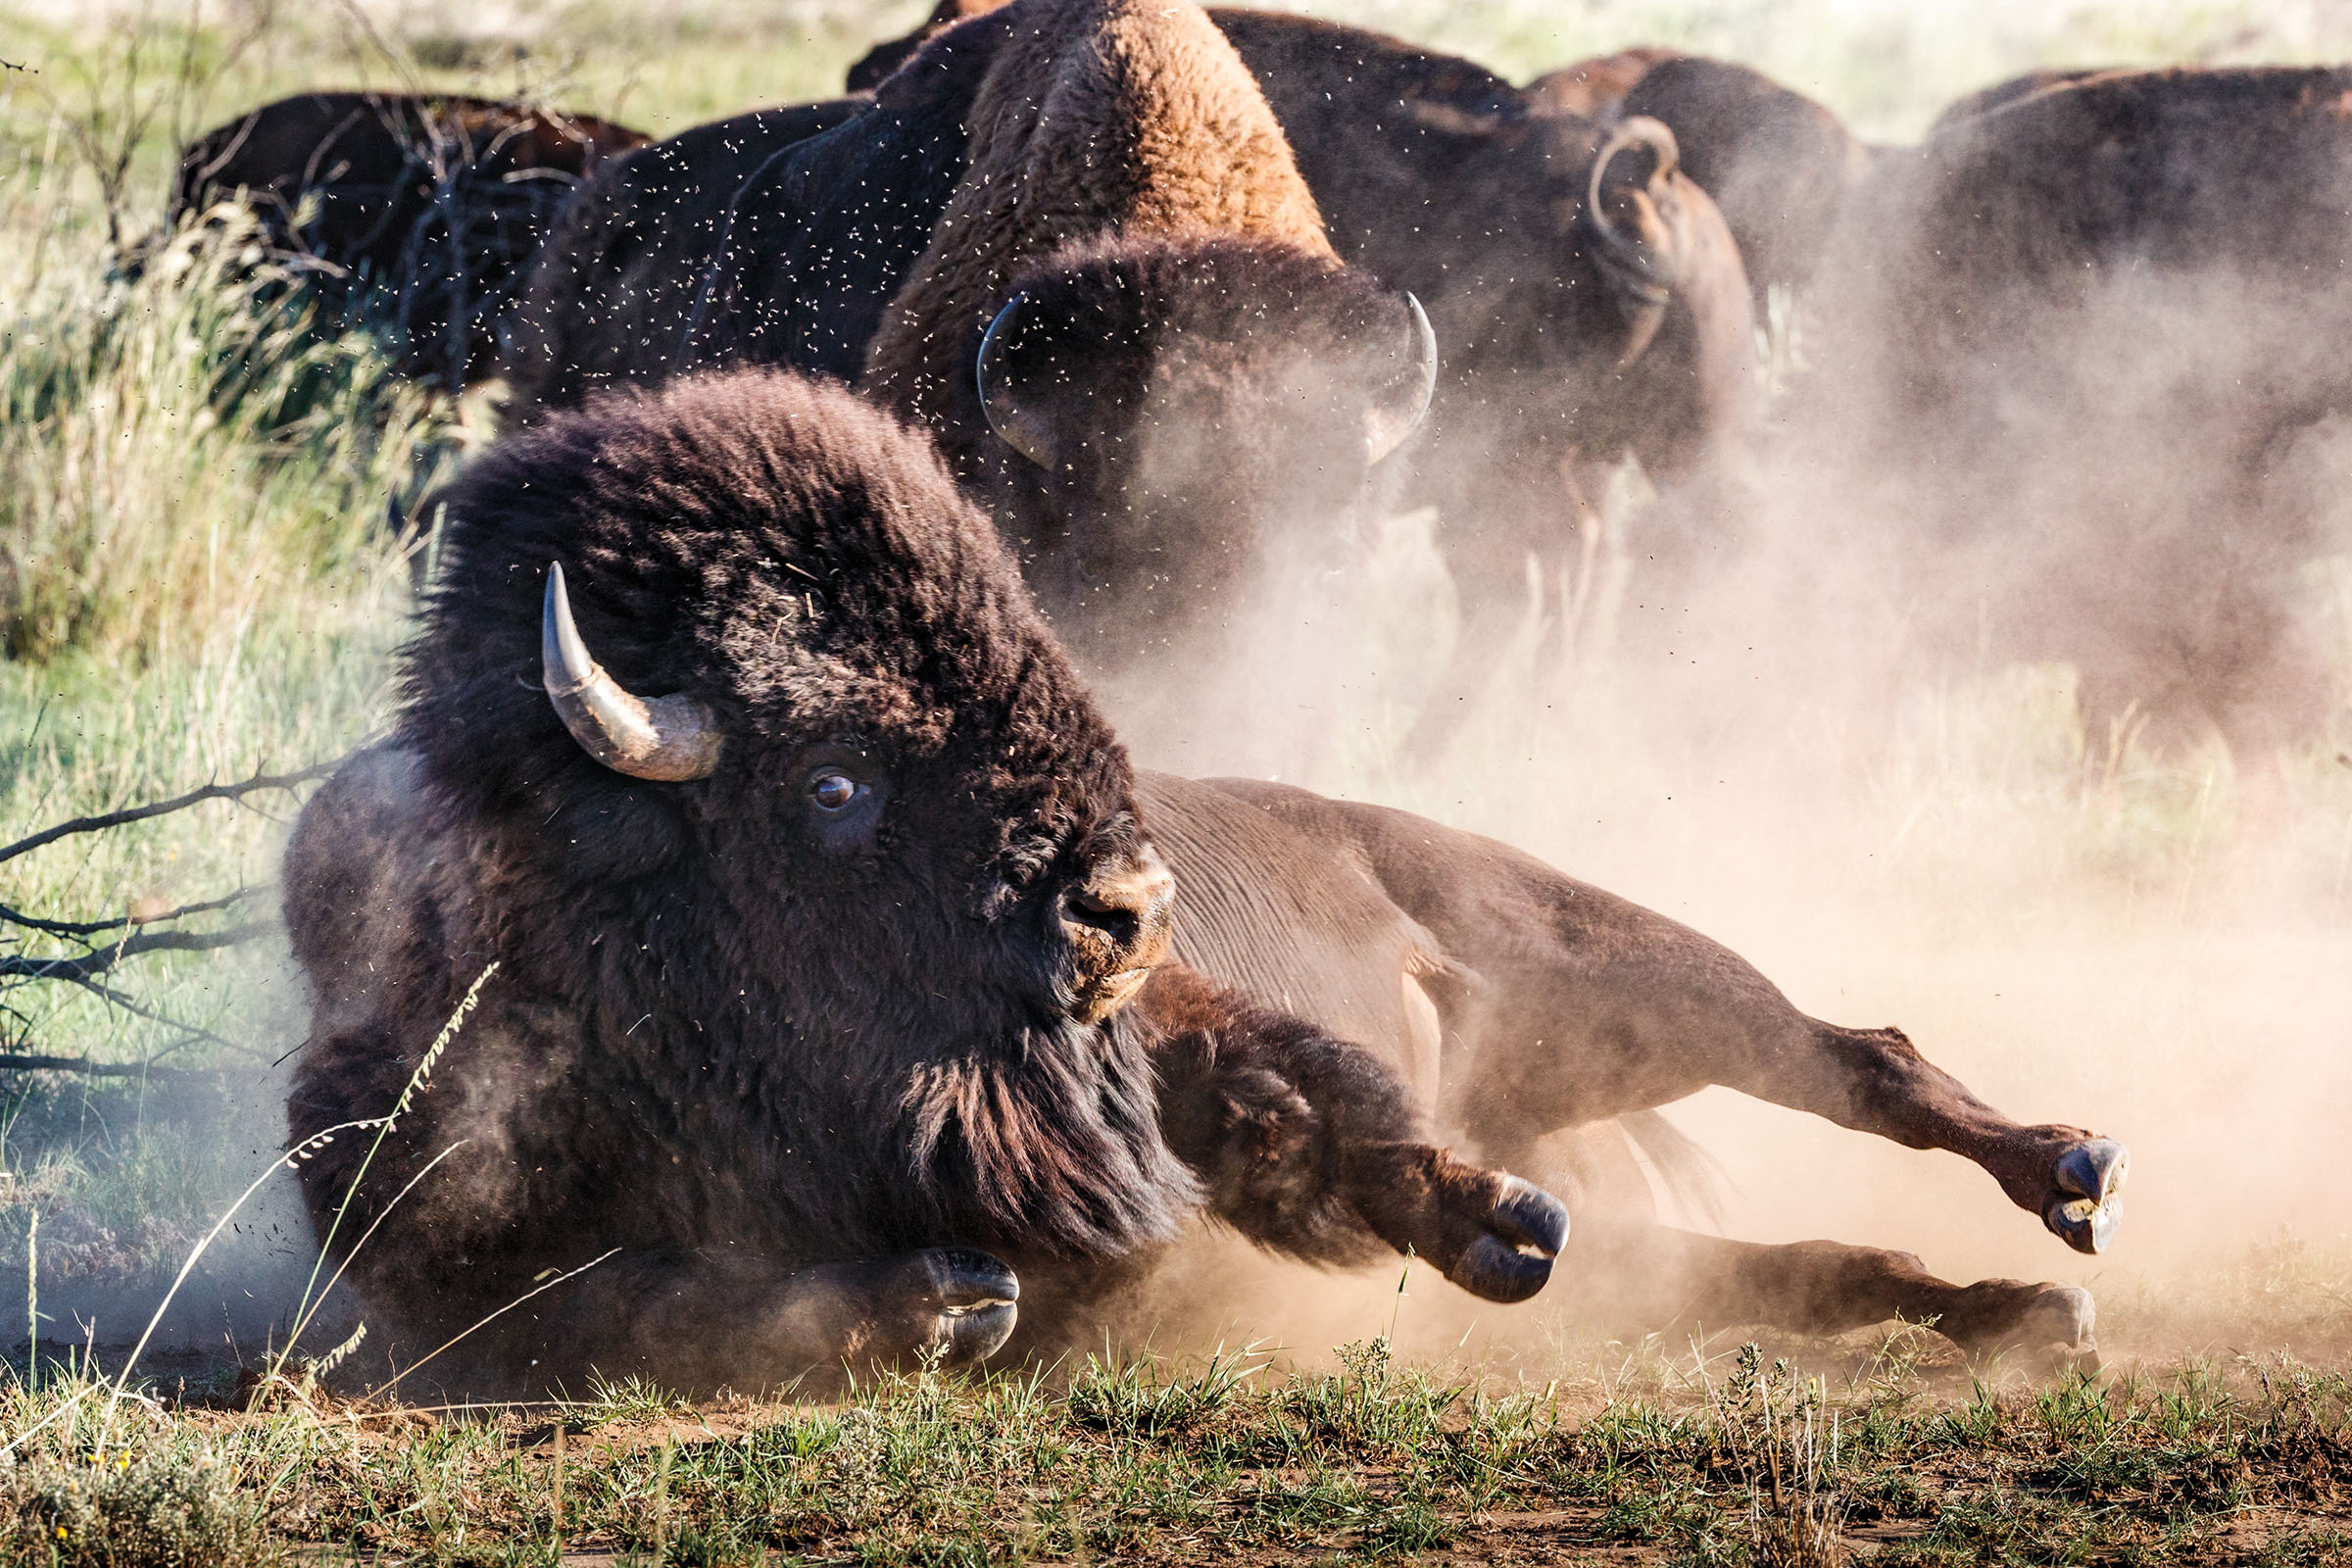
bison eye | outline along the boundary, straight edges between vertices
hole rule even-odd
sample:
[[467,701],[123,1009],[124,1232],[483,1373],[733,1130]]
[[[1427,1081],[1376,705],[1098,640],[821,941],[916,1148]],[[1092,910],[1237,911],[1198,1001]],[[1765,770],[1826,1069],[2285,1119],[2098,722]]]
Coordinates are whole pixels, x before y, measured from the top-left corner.
[[861,788],[849,775],[837,769],[818,770],[809,779],[808,787],[809,800],[822,811],[838,812],[846,809],[858,800]]

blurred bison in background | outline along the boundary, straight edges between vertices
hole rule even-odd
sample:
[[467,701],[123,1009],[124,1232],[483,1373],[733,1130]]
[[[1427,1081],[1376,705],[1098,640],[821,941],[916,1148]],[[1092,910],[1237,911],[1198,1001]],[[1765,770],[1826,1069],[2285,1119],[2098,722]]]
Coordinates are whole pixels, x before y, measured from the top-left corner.
[[[2094,755],[2134,709],[2164,725],[2206,724],[2243,758],[2314,729],[2328,707],[2328,672],[2297,624],[2298,567],[2352,541],[2340,481],[2352,438],[2352,71],[2279,68],[2099,74],[1951,123],[1918,148],[1886,153],[1852,199],[1823,280],[1839,307],[1826,316],[1808,394],[1792,416],[1801,468],[1830,491],[1800,544],[1811,560],[1879,561],[1916,633],[1948,654],[2074,662]],[[1902,517],[1900,528],[1841,523],[1852,516]]]
[[[1462,600],[1463,629],[1414,744],[1430,746],[1494,670],[1529,601],[1530,557],[1553,635],[1569,630],[1594,570],[1595,503],[1601,472],[1631,452],[1662,488],[1691,481],[1743,433],[1752,414],[1756,357],[1747,286],[1738,250],[1712,201],[1680,170],[1677,137],[1658,122],[1637,118],[1612,125],[1540,110],[1525,94],[1479,66],[1364,30],[1274,13],[1220,9],[1211,13],[1267,93],[1343,258],[1423,300],[1437,328],[1444,364],[1428,431],[1412,448],[1402,500],[1439,509],[1441,545]],[[1642,554],[1665,553],[1662,541],[1643,540]]]
[[[1441,545],[1459,592],[1464,627],[1412,746],[1433,745],[1494,672],[1526,605],[1531,556],[1549,627],[1566,632],[1593,564],[1593,498],[1601,472],[1631,452],[1664,485],[1687,478],[1747,424],[1753,376],[1752,319],[1737,246],[1708,198],[1679,172],[1675,137],[1651,121],[1610,127],[1555,112],[1479,65],[1361,29],[1280,13],[1217,7],[1208,14],[1251,73],[1278,120],[1340,257],[1421,299],[1432,318],[1443,362],[1428,432],[1408,454],[1398,502],[1439,508]],[[866,63],[902,60],[954,16],[992,12],[989,0],[945,0],[915,34],[875,48]]]
[[[288,1106],[296,1145],[403,1104],[388,1134],[327,1141],[298,1167],[319,1236],[398,1332],[434,1346],[480,1322],[451,1377],[477,1392],[641,1372],[669,1387],[748,1389],[938,1350],[960,1362],[1014,1348],[1100,1348],[1129,1288],[1199,1209],[1286,1254],[1335,1264],[1409,1249],[1469,1291],[1516,1301],[1543,1288],[1568,1218],[1543,1192],[1432,1148],[1397,1072],[1365,1051],[1224,991],[1168,958],[1175,891],[1149,835],[1127,759],[1025,594],[1009,553],[918,436],[841,389],[757,370],[683,381],[660,397],[616,397],[506,441],[455,481],[440,579],[406,656],[407,699],[392,737],[351,758],[304,810],[284,866],[287,919],[316,1005]],[[476,1009],[436,1061],[426,1049],[489,967]]]
[[1528,84],[1528,97],[1545,108],[1614,122],[1646,116],[1672,128],[1680,151],[1682,170],[1711,197],[1738,246],[1759,313],[1773,284],[1800,288],[1811,280],[1847,190],[1868,171],[1873,153],[1828,108],[1740,64],[1661,49],[1636,49],[1554,71]]
[[916,28],[905,35],[877,44],[850,68],[844,82],[852,93],[870,91],[914,54],[933,35],[959,21],[998,10],[1008,0],[939,0],[930,14]]
[[168,217],[176,225],[226,200],[251,206],[276,258],[307,278],[329,318],[357,313],[400,332],[403,369],[455,391],[489,368],[513,286],[576,183],[608,158],[648,139],[636,131],[594,118],[458,95],[313,92],[263,105],[203,134],[182,152]]
[[[757,201],[761,179],[788,150],[871,109],[870,96],[854,97],[755,111],[697,127],[615,158],[564,210],[521,287],[511,318],[501,368],[516,411],[578,406],[593,389],[647,379],[646,367],[661,364],[668,346],[684,340],[712,281],[712,270],[746,200]],[[823,345],[805,343],[787,359],[852,375],[857,363],[839,320],[809,323]]]
[[[631,207],[630,174],[665,155],[649,149],[584,195],[598,235],[655,236],[640,270],[697,281],[694,308],[681,323],[666,294],[627,283],[551,313],[528,330],[553,348],[515,382],[539,407],[562,406],[603,381],[656,382],[686,370],[743,363],[781,364],[841,376],[930,430],[953,466],[997,514],[1053,620],[1096,672],[1126,676],[1135,702],[1155,698],[1168,652],[1220,627],[1235,599],[1269,574],[1304,581],[1347,561],[1350,512],[1371,468],[1414,428],[1429,401],[1437,351],[1418,306],[1337,258],[1273,115],[1231,49],[1197,8],[1150,0],[1021,0],[938,33],[848,122],[787,149],[731,191],[662,206],[659,223]],[[545,266],[621,273],[567,253]]]

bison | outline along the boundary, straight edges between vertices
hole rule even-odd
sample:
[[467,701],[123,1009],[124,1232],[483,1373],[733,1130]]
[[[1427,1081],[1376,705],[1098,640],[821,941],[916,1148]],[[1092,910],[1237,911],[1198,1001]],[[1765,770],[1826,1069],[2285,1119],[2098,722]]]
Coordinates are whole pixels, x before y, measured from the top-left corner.
[[1811,280],[1847,190],[1869,168],[1874,154],[1828,108],[1741,64],[1662,50],[1634,50],[1548,74],[1528,84],[1527,93],[1538,102],[1610,122],[1646,116],[1674,130],[1684,172],[1713,199],[1738,246],[1757,308],[1763,310],[1770,285],[1801,288]]
[[1696,494],[1750,422],[1755,375],[1753,318],[1740,254],[1712,201],[1681,171],[1677,137],[1658,122],[1635,117],[1613,125],[1540,110],[1526,95],[1476,65],[1360,29],[1272,13],[1220,9],[1211,14],[1265,90],[1343,257],[1426,304],[1445,356],[1427,430],[1409,453],[1399,500],[1439,510],[1439,541],[1463,604],[1463,630],[1411,745],[1432,746],[1494,668],[1527,599],[1530,556],[1554,632],[1566,627],[1594,525],[1599,473],[1631,452],[1658,484]]
[[[1687,485],[1692,507],[1718,506],[1711,461],[1737,445],[1752,414],[1753,319],[1737,245],[1708,197],[1679,172],[1676,138],[1656,122],[1632,118],[1612,127],[1560,112],[1478,65],[1370,31],[1279,13],[1218,7],[1209,12],[1270,103],[1341,256],[1426,303],[1444,358],[1427,433],[1399,461],[1407,466],[1391,498],[1402,505],[1434,505],[1442,515],[1439,540],[1463,604],[1463,629],[1409,749],[1433,748],[1494,670],[1526,598],[1530,556],[1552,629],[1564,630],[1593,534],[1599,472],[1631,451],[1657,481]],[[913,35],[877,47],[858,68],[906,56],[956,18],[993,12],[991,0],[945,0]],[[1693,529],[1671,532],[1676,555]]]
[[[392,1325],[431,1346],[527,1297],[468,1345],[480,1387],[633,1369],[695,1387],[761,1384],[935,1348],[963,1359],[1015,1348],[1096,1341],[1105,1304],[1200,1210],[1274,1250],[1328,1263],[1407,1248],[1473,1292],[1510,1301],[1542,1288],[1567,1217],[1544,1193],[1429,1147],[1404,1085],[1379,1057],[1168,960],[1175,889],[1146,828],[1131,766],[1035,611],[993,528],[914,435],[840,388],[750,371],[558,416],[497,448],[451,487],[442,572],[406,658],[406,700],[393,736],[350,760],[306,808],[286,857],[286,920],[317,1000],[288,1110],[318,1233]],[[425,1059],[436,1030],[491,966],[475,1011],[437,1061]],[[408,1108],[380,1142],[318,1139],[400,1102]],[[603,1259],[560,1294],[532,1296],[534,1280]]]
[[[539,1382],[589,1368],[737,1387],[931,1348],[960,1359],[1103,1343],[1198,1210],[1288,1254],[1334,1264],[1407,1246],[1477,1295],[1524,1299],[1555,1269],[1618,1285],[1661,1325],[1679,1310],[1817,1329],[1927,1316],[1969,1348],[2091,1344],[2090,1298],[2069,1286],[1936,1281],[1909,1255],[1829,1244],[1754,1247],[1606,1215],[1576,1230],[1541,1189],[1430,1147],[1432,1128],[1527,1158],[1543,1134],[1726,1084],[1917,1147],[1959,1152],[2079,1250],[2107,1245],[2128,1164],[2122,1147],[2074,1127],[2017,1125],[1929,1064],[1900,1033],[1808,1019],[1748,966],[1701,937],[1485,838],[1276,785],[1134,773],[981,514],[915,434],[834,386],[746,370],[605,401],[506,439],[456,483],[440,580],[406,655],[406,700],[391,737],[353,758],[306,807],[285,860],[286,920],[316,1001],[288,1107],[315,1222],[379,1312],[426,1346],[487,1319],[466,1348],[479,1381]],[[423,1075],[383,1142],[319,1136],[388,1109]],[[435,1060],[427,1053],[472,985],[481,1004]]]
[[[562,405],[607,365],[609,378],[651,384],[683,371],[746,362],[848,376],[870,397],[923,423],[1019,548],[1050,615],[1097,671],[1146,669],[1294,541],[1313,565],[1345,563],[1348,513],[1371,468],[1406,436],[1427,405],[1437,357],[1428,322],[1412,300],[1339,263],[1272,114],[1228,46],[1196,7],[1146,0],[1022,0],[934,36],[849,122],[787,148],[724,196],[708,184],[690,213],[668,203],[659,226],[666,275],[696,278],[696,305],[681,322],[660,291],[628,288],[551,314],[552,368],[521,380],[538,406]],[[587,195],[600,234],[656,227],[630,205],[626,167]]]
[[2074,662],[2094,753],[2135,711],[2178,738],[2212,732],[2248,761],[2325,722],[2329,681],[2295,613],[2296,568],[2351,538],[2330,478],[2352,404],[2352,361],[2339,351],[2352,327],[2352,223],[2341,195],[2352,175],[2352,71],[2281,68],[2096,74],[1952,122],[1917,148],[1886,153],[1853,196],[1824,274],[1841,304],[1815,346],[1816,373],[1792,423],[1803,459],[1845,495],[1814,514],[1829,527],[1856,514],[1903,516],[1906,525],[1804,542],[1855,562],[1883,552],[1919,635],[1950,653]]
[[[520,288],[500,369],[515,412],[579,406],[593,390],[644,378],[639,368],[687,330],[709,286],[711,259],[727,244],[744,197],[782,153],[869,110],[870,96],[859,96],[755,111],[688,130],[616,159],[564,211]],[[804,343],[794,359],[852,376],[857,365],[837,321],[811,323],[822,347]]]
[[253,208],[269,247],[304,276],[331,316],[362,308],[403,334],[403,368],[454,390],[488,368],[513,287],[574,185],[610,157],[648,140],[639,132],[599,119],[458,95],[311,92],[265,104],[201,135],[181,153],[168,221],[178,224],[231,199]]

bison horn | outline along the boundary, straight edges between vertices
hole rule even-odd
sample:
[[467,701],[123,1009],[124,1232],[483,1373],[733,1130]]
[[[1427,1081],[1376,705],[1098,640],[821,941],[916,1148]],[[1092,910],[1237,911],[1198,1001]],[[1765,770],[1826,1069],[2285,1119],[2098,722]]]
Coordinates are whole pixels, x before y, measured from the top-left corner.
[[1368,462],[1376,465],[1405,439],[1425,416],[1434,396],[1439,367],[1438,347],[1434,330],[1418,299],[1408,292],[1405,296],[1411,318],[1412,365],[1389,384],[1398,396],[1376,405],[1367,412],[1365,435]]
[[1056,466],[1054,432],[1051,420],[1038,411],[1023,404],[1003,362],[1003,348],[1027,301],[1026,292],[1017,294],[997,313],[986,331],[976,361],[976,385],[987,423],[997,436],[1034,464],[1051,470]]
[[1655,164],[1650,179],[1664,178],[1679,167],[1679,148],[1671,128],[1650,117],[1637,116],[1625,120],[1604,142],[1591,166],[1582,216],[1594,241],[1593,259],[1629,324],[1629,337],[1617,363],[1620,370],[1640,360],[1658,331],[1679,273],[1672,257],[1661,257],[1654,246],[1625,233],[1609,216],[1604,198],[1608,171],[1620,155],[1639,148],[1651,152]]
[[621,686],[590,656],[572,618],[563,567],[552,563],[544,596],[542,643],[543,683],[555,709],[575,741],[603,764],[628,776],[657,781],[685,781],[709,776],[714,768],[722,740],[709,708],[698,699],[683,693],[651,700],[640,699]]

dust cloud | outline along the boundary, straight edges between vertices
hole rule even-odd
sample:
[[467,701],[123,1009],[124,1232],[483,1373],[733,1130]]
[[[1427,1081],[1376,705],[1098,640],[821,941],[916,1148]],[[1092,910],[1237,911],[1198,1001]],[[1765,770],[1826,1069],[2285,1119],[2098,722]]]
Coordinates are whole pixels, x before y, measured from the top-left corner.
[[[1708,479],[1704,505],[1620,473],[1585,584],[1528,585],[1519,639],[1470,714],[1437,747],[1414,755],[1404,739],[1461,622],[1427,513],[1363,518],[1346,585],[1285,586],[1278,565],[1196,661],[1185,710],[1109,697],[1139,760],[1182,772],[1245,771],[1409,809],[1499,838],[1694,927],[1751,960],[1808,1013],[1845,1025],[1899,1025],[1928,1056],[2019,1121],[2078,1124],[2126,1141],[2133,1157],[2121,1233],[2104,1256],[2077,1255],[1960,1156],[1918,1152],[1718,1089],[1669,1111],[1723,1166],[1721,1229],[1759,1242],[1825,1238],[1913,1251],[1944,1278],[2008,1277],[2086,1285],[2106,1307],[2106,1351],[2281,1348],[2276,1324],[2198,1315],[2297,1254],[2328,1277],[2263,1286],[2305,1297],[2279,1310],[2350,1335],[2352,1177],[2352,411],[2334,310],[2262,272],[2212,265],[2170,273],[2132,268],[2027,306],[1998,353],[1948,356],[1935,400],[1922,400],[1917,322],[1852,272],[1801,302],[1763,423]],[[1218,1243],[1161,1298],[1217,1300],[1206,1320],[1170,1310],[1171,1341],[1275,1342],[1301,1352],[1396,1329],[1414,1353],[1459,1355],[1560,1334],[1573,1285],[1521,1309],[1480,1308],[1425,1270],[1321,1281]],[[1709,1223],[1661,1190],[1662,1218]]]

